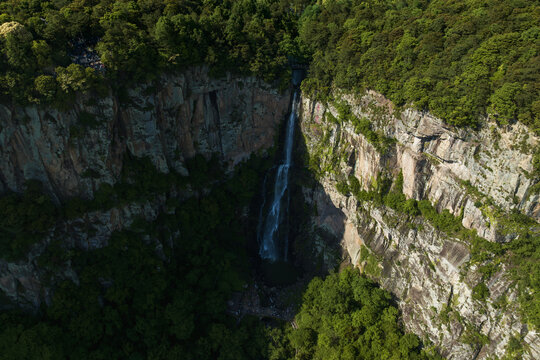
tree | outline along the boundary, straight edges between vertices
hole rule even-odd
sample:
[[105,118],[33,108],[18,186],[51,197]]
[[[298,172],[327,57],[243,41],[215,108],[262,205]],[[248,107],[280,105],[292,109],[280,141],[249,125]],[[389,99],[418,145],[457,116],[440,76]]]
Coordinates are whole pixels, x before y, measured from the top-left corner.
[[40,75],[34,80],[35,88],[40,97],[41,98],[48,102],[52,101],[55,97],[57,90],[58,85],[54,77],[49,75]]
[[281,342],[281,346],[272,346],[271,358],[281,353],[286,353],[293,349],[298,359],[377,359],[381,358],[418,359],[439,358],[420,351],[421,342],[415,334],[404,334],[399,325],[398,310],[391,302],[391,297],[389,293],[379,288],[372,282],[359,274],[357,269],[348,268],[340,273],[331,274],[324,279],[316,278],[312,280],[304,294],[301,309],[295,319],[298,329],[288,329],[285,337],[273,336],[274,342]]
[[118,73],[119,72],[127,73],[135,79],[139,80],[146,79],[153,71],[158,63],[157,53],[147,34],[142,30],[138,29],[136,25],[118,20],[117,23],[110,24],[101,40],[98,44],[96,48],[100,56],[101,60],[108,70]]
[[498,121],[502,124],[508,124],[511,120],[516,119],[517,115],[518,107],[516,102],[516,98],[523,88],[519,83],[504,83],[501,87],[496,90],[490,98],[490,103],[489,112],[497,116]]
[[96,80],[95,70],[91,68],[85,68],[80,65],[72,63],[66,68],[60,67],[56,67],[57,79],[61,89],[66,92],[71,92],[84,91],[90,89],[93,84]]
[[32,35],[24,26],[17,22],[8,22],[0,25],[0,37],[4,42],[4,46],[8,64],[14,68],[24,71],[28,71],[28,69],[32,67],[29,54],[32,43]]
[[34,56],[37,61],[38,68],[44,68],[50,66],[52,62],[51,53],[51,49],[45,40],[34,40],[32,43],[32,52]]

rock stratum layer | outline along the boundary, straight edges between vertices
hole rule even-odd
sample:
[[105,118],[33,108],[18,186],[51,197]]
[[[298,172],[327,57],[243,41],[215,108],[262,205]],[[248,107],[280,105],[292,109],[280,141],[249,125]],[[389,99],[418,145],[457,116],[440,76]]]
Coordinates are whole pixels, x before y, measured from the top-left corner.
[[[307,199],[317,209],[314,224],[336,234],[354,265],[364,269],[371,265],[369,274],[397,297],[406,328],[437,345],[443,355],[450,359],[485,359],[494,356],[503,356],[510,337],[517,334],[523,338],[527,358],[540,358],[540,339],[537,333],[522,322],[518,314],[515,286],[508,280],[504,266],[486,282],[490,295],[483,302],[471,298],[472,290],[482,279],[475,265],[470,265],[471,254],[467,243],[439,231],[422,217],[411,217],[370,201],[360,202],[352,195],[336,189],[340,183],[354,175],[364,190],[371,190],[382,176],[395,179],[401,171],[403,178],[403,193],[409,198],[419,200],[428,199],[439,212],[445,209],[462,219],[462,225],[490,241],[506,242],[516,237],[494,214],[514,209],[538,220],[540,215],[539,195],[533,193],[532,152],[540,141],[519,124],[503,130],[489,123],[480,131],[450,129],[440,120],[427,114],[413,110],[396,111],[388,101],[376,93],[370,92],[361,97],[337,95],[357,118],[367,118],[378,138],[390,139],[384,150],[357,130],[351,122],[334,121],[341,117],[337,108],[343,105],[328,105],[303,97],[301,125],[308,154],[319,166],[318,187],[303,189]],[[469,341],[471,332],[487,339],[481,344]],[[504,294],[509,304],[504,309],[496,304]],[[362,254],[365,245],[370,255]]]

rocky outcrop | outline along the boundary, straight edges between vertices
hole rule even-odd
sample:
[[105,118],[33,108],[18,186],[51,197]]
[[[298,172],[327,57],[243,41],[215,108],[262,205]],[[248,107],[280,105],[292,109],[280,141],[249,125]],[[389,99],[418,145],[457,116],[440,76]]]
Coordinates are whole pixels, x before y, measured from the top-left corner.
[[162,172],[176,171],[185,174],[184,160],[198,153],[209,157],[215,153],[231,167],[252,153],[266,149],[274,144],[274,134],[288,107],[289,93],[280,94],[264,83],[254,78],[228,76],[222,79],[211,79],[204,68],[197,68],[176,76],[165,76],[151,84],[128,90],[121,100],[113,95],[98,99],[93,95],[80,96],[73,107],[66,111],[35,106],[9,108],[0,104],[0,191],[21,191],[26,180],[31,179],[40,180],[48,192],[59,200],[77,195],[90,199],[100,183],[114,184],[117,180],[127,151],[137,157],[149,157],[154,165]]
[[[9,108],[0,104],[0,192],[22,190],[27,179],[41,180],[46,192],[59,201],[75,196],[91,199],[101,183],[113,184],[118,181],[126,156],[148,157],[156,168],[163,173],[173,171],[187,175],[185,160],[199,153],[208,158],[216,154],[230,169],[253,153],[262,153],[274,145],[277,131],[288,110],[290,93],[279,93],[266,84],[254,78],[228,76],[222,79],[211,79],[204,68],[197,68],[176,76],[163,77],[153,85],[149,84],[128,91],[127,97],[121,102],[117,97],[109,96],[97,100],[89,95],[78,98],[73,108],[65,111],[34,106]],[[112,232],[128,228],[137,217],[151,222],[162,212],[167,211],[166,197],[158,195],[152,200],[124,205],[107,210],[89,212],[79,218],[59,222],[41,242],[35,245],[25,259],[14,262],[0,261],[0,309],[7,304],[2,304],[2,297],[28,310],[36,310],[42,302],[48,300],[51,286],[43,284],[44,269],[39,264],[39,259],[51,241],[60,239],[64,248],[93,249],[106,245]],[[58,278],[71,278],[76,282],[76,274],[68,267],[56,269]],[[183,194],[168,194],[180,200],[193,195],[188,188]]]
[[510,241],[515,235],[503,228],[494,214],[516,209],[536,219],[540,218],[538,196],[530,193],[535,181],[532,177],[532,151],[540,141],[518,123],[508,130],[488,125],[479,131],[455,130],[428,114],[409,109],[397,112],[380,94],[368,93],[360,99],[345,95],[338,96],[358,118],[367,117],[379,139],[384,137],[392,139],[384,150],[357,130],[352,123],[330,120],[339,117],[337,108],[304,98],[301,124],[308,155],[319,167],[319,186],[304,189],[305,198],[318,211],[312,223],[330,230],[341,229],[335,233],[347,251],[352,263],[361,268],[397,297],[406,328],[437,345],[443,355],[450,359],[484,359],[505,354],[505,349],[511,336],[522,335],[528,359],[540,358],[540,337],[519,319],[514,286],[507,278],[504,266],[486,282],[489,292],[488,298],[481,301],[472,298],[472,289],[483,280],[475,265],[470,264],[470,252],[468,244],[437,230],[425,219],[400,213],[369,201],[360,202],[353,196],[335,188],[353,175],[365,190],[372,190],[382,176],[394,178],[401,172],[403,176],[403,191],[407,198],[428,199],[440,211],[447,209],[456,216],[462,216],[463,227],[477,230],[479,235],[491,241]]
[[[367,190],[372,180],[378,178],[381,173],[388,172],[394,176],[402,170],[404,179],[403,190],[407,197],[417,199],[429,199],[440,210],[447,209],[456,216],[463,214],[463,225],[467,228],[476,229],[479,235],[491,241],[508,241],[498,232],[497,224],[484,207],[482,201],[491,201],[504,210],[516,209],[540,221],[540,194],[532,191],[536,180],[531,175],[533,171],[532,159],[534,150],[540,146],[540,140],[519,123],[505,129],[500,129],[493,123],[488,123],[479,131],[449,128],[441,120],[410,108],[400,112],[394,111],[392,105],[381,96],[371,92],[358,99],[348,96],[341,96],[351,107],[352,112],[360,118],[367,117],[371,122],[375,131],[398,142],[384,156],[363,136],[355,132],[352,124],[345,124],[341,130],[344,137],[343,141],[355,149],[354,166],[355,175]],[[328,109],[319,103],[313,103],[308,99],[304,99],[305,115],[312,119],[314,125],[319,126],[324,119],[326,110],[338,117],[337,110],[331,105]]]

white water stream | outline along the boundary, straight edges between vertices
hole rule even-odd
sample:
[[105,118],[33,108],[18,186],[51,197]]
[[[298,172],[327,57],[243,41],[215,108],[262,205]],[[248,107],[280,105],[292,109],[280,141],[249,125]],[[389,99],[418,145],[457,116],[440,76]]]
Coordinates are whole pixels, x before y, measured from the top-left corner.
[[292,154],[296,116],[297,90],[293,96],[292,107],[287,124],[285,140],[285,150],[284,159],[277,169],[274,185],[272,202],[265,217],[264,216],[264,208],[266,200],[263,203],[261,210],[259,222],[259,253],[262,258],[272,261],[283,260],[287,260],[287,253],[288,243],[287,234],[280,235],[279,231],[280,225],[287,220],[289,203],[289,195],[288,191],[289,181],[289,173],[292,163]]

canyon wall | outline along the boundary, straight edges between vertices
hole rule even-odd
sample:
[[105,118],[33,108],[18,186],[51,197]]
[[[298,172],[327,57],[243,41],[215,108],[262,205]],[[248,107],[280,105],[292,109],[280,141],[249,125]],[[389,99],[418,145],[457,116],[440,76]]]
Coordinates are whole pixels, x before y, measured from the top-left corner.
[[9,108],[0,104],[0,191],[22,191],[25,180],[34,179],[41,181],[48,193],[60,199],[76,196],[91,198],[96,188],[102,183],[114,184],[119,176],[126,152],[138,157],[149,157],[159,171],[185,173],[184,160],[198,153],[207,157],[217,153],[220,159],[233,166],[253,153],[273,146],[275,131],[286,113],[289,103],[289,93],[280,94],[262,81],[248,77],[210,78],[205,68],[196,68],[176,76],[164,76],[153,83],[128,90],[121,100],[115,96],[107,96],[100,99],[93,94],[80,95],[74,105],[67,111],[35,106]]
[[[22,192],[28,179],[39,180],[43,185],[45,192],[59,203],[74,196],[91,199],[101,184],[115,184],[118,180],[127,157],[147,157],[160,172],[167,173],[171,171],[188,176],[185,161],[199,153],[207,158],[216,155],[232,170],[234,166],[252,154],[263,154],[274,145],[279,126],[286,116],[290,100],[290,91],[280,93],[263,82],[251,77],[227,77],[220,79],[210,78],[205,68],[196,68],[176,76],[165,76],[153,83],[129,90],[122,102],[114,95],[98,99],[90,95],[78,97],[74,106],[67,111],[35,106],[9,108],[0,104],[0,193],[11,191]],[[91,211],[78,218],[59,221],[39,243],[34,245],[26,257],[17,261],[0,260],[0,308],[11,302],[29,310],[35,310],[50,294],[50,286],[44,284],[44,269],[39,266],[39,259],[51,241],[60,240],[65,247],[85,249],[98,248],[105,245],[112,232],[128,228],[137,217],[152,222],[160,212],[167,211],[166,196],[158,196],[151,200],[144,200],[100,211]],[[69,267],[57,269],[57,277],[78,280]],[[187,188],[184,193],[173,194],[177,200],[194,195]]]
[[[306,200],[318,211],[312,223],[331,232],[338,228],[345,230],[335,236],[340,238],[352,262],[396,296],[407,329],[437,345],[443,355],[450,359],[483,359],[503,356],[511,335],[521,337],[527,358],[540,358],[540,339],[537,333],[522,322],[518,314],[515,285],[508,279],[505,264],[485,282],[490,295],[481,301],[473,299],[471,290],[483,280],[478,271],[479,264],[472,264],[470,248],[466,241],[437,230],[430,222],[420,216],[410,216],[373,201],[358,201],[353,194],[338,187],[354,177],[365,191],[373,191],[382,178],[395,179],[402,174],[403,181],[402,190],[406,198],[430,201],[439,212],[446,210],[460,219],[464,228],[476,230],[477,234],[490,241],[507,242],[519,236],[503,219],[509,211],[520,212],[538,221],[540,217],[539,195],[534,190],[532,155],[540,140],[519,123],[502,130],[489,122],[479,131],[449,128],[439,119],[415,110],[396,110],[384,97],[369,91],[363,97],[335,94],[340,103],[326,104],[303,97],[301,127],[310,165],[317,174],[319,186],[304,189]],[[368,120],[372,129],[367,131],[349,121],[343,121],[339,109],[347,108],[354,117]],[[476,336],[484,341],[470,340]]]
[[[340,254],[328,239],[339,239],[351,262],[394,294],[402,311],[405,327],[437,346],[443,355],[451,359],[484,359],[503,355],[512,336],[521,337],[528,358],[540,358],[540,337],[519,316],[516,287],[507,275],[508,270],[504,264],[486,280],[479,272],[480,264],[472,262],[470,244],[458,237],[448,235],[420,216],[410,216],[373,201],[359,201],[349,192],[336,189],[353,176],[364,190],[373,191],[384,178],[395,180],[402,173],[402,191],[408,199],[427,200],[440,212],[446,210],[461,220],[462,225],[490,242],[506,243],[521,236],[504,218],[511,212],[525,215],[536,221],[540,220],[539,196],[533,174],[532,155],[540,140],[518,123],[503,129],[488,121],[479,131],[450,128],[432,115],[409,109],[397,110],[380,94],[369,92],[362,96],[336,95],[357,119],[366,119],[371,127],[367,133],[351,122],[336,120],[341,116],[336,105],[302,99],[298,153],[306,151],[317,182],[303,188],[304,197],[313,210],[312,225],[320,232],[311,240],[324,264],[333,264]],[[147,157],[159,171],[187,174],[186,160],[198,154],[210,157],[215,154],[231,169],[251,154],[264,152],[273,145],[278,127],[285,117],[290,104],[290,92],[280,94],[258,79],[242,77],[210,78],[204,68],[196,68],[179,75],[163,77],[153,83],[130,89],[123,97],[80,95],[72,109],[63,111],[44,107],[0,107],[0,192],[22,191],[26,180],[37,179],[58,204],[74,196],[91,199],[102,184],[116,184],[127,157]],[[59,221],[41,242],[34,245],[26,257],[17,261],[0,260],[0,308],[8,300],[33,311],[49,299],[52,287],[44,279],[44,269],[39,266],[39,259],[51,242],[60,239],[67,248],[91,249],[104,246],[113,231],[125,229],[138,217],[150,221],[167,210],[167,196],[157,196],[153,199],[86,213],[80,218]],[[483,281],[489,290],[489,297],[480,301],[472,297],[473,288]],[[68,266],[56,270],[58,278],[77,280],[77,275]],[[180,200],[193,195],[189,188],[172,195]]]

